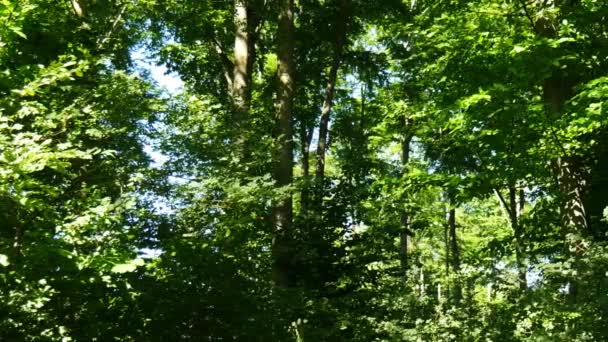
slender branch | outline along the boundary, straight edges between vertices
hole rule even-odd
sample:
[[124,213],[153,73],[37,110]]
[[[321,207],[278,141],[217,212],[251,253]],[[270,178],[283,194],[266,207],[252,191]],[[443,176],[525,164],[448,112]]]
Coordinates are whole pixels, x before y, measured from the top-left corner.
[[493,190],[500,201],[504,210],[510,222],[512,219],[512,213],[510,208],[507,204],[504,198],[500,192],[499,193],[498,189],[494,188]]
[[529,10],[527,5],[526,0],[520,0],[520,2],[524,11],[524,13],[526,17],[529,21],[533,29],[536,30],[536,26],[535,22],[532,17]]
[[234,64],[229,58],[225,50],[215,36],[213,39],[213,44],[222,64],[224,71],[224,76],[226,80],[228,88],[231,92],[233,81],[232,72],[234,68]]
[[101,39],[97,41],[97,49],[100,50],[102,49],[104,44],[109,41],[112,35],[116,29],[120,20],[122,19],[122,17],[126,10],[128,4],[124,4],[121,9],[118,15],[115,19],[111,27],[111,28],[105,36]]

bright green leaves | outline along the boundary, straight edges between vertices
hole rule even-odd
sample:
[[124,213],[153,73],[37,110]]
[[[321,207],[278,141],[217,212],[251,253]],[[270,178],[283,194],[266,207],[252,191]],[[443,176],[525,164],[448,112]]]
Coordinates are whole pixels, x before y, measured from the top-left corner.
[[22,97],[28,97],[36,95],[36,93],[44,91],[50,86],[57,85],[59,82],[70,81],[74,80],[74,77],[82,77],[83,73],[90,67],[88,61],[80,59],[72,55],[63,56],[56,62],[46,67],[38,64],[39,73],[33,81],[26,84],[23,88],[11,90],[15,93]]
[[0,254],[0,266],[2,266],[6,267],[10,265],[10,263],[7,256],[3,254]]
[[518,54],[528,50],[528,48],[524,46],[520,45],[515,45],[513,48],[512,53],[514,54]]
[[[112,62],[120,58],[110,55],[109,50],[117,55],[129,53],[107,45],[106,56],[99,54],[97,41],[103,41],[111,28],[112,38],[118,38],[124,18],[104,18],[110,7],[91,2],[85,24],[70,11],[70,2],[26,1],[0,1],[0,66],[0,225],[0,311],[11,317],[0,322],[0,339],[25,341],[114,340],[118,323],[98,315],[98,307],[118,318],[135,295],[121,275],[111,276],[113,267],[127,263],[127,270],[142,265],[141,259],[132,260],[137,253],[138,229],[149,224],[151,215],[139,194],[142,184],[149,179],[147,169],[148,159],[142,147],[148,125],[163,105],[151,85]],[[125,47],[129,42],[122,41],[117,45]]]
[[6,44],[6,43],[10,38],[10,34],[14,34],[23,39],[27,38],[22,29],[21,25],[25,15],[37,7],[29,2],[31,1],[20,1],[2,0],[0,3],[0,18],[2,18],[3,23],[0,27],[0,57],[2,54],[1,50]]
[[22,38],[26,39],[27,38],[25,34],[23,33],[19,27],[15,26],[9,26],[9,28],[12,32],[16,34]]
[[47,167],[55,170],[59,172],[66,172],[70,164],[70,159],[81,159],[85,160],[90,159],[100,151],[93,149],[85,151],[66,147],[70,145],[63,144],[53,146],[53,141],[49,139],[43,140],[44,138],[38,135],[29,133],[14,134],[11,143],[14,149],[9,153],[3,153],[0,157],[0,161],[4,162],[8,167],[13,169],[12,172],[5,169],[0,169],[0,174],[12,178],[9,173],[20,174],[28,174],[40,171]]
[[144,260],[140,258],[139,258],[131,260],[127,263],[114,265],[111,270],[111,272],[116,273],[127,273],[135,271],[137,267],[145,265],[144,264]]
[[[126,1],[124,15],[115,11],[123,4],[85,0],[87,16],[74,15],[69,1],[0,1],[0,136],[0,310],[11,318],[0,322],[0,340],[49,341],[218,339],[225,340],[289,340],[289,322],[297,322],[291,331],[306,341],[439,340],[578,340],[571,336],[602,340],[606,333],[592,324],[595,317],[605,316],[606,249],[596,242],[605,240],[604,227],[574,240],[559,235],[559,186],[550,172],[557,156],[580,156],[593,191],[601,192],[605,170],[601,155],[607,127],[608,83],[606,76],[606,7],[598,1],[349,1],[348,35],[340,68],[330,126],[331,141],[324,183],[318,194],[295,195],[323,198],[322,203],[308,203],[308,213],[296,205],[293,234],[294,269],[301,284],[284,292],[271,283],[272,204],[312,187],[311,165],[301,187],[277,187],[270,175],[275,157],[276,10],[268,1],[247,1],[260,21],[255,33],[251,104],[246,124],[235,125],[229,88],[234,40],[233,1]],[[299,176],[315,145],[315,133],[332,59],[339,0],[295,1],[297,90],[294,128]],[[128,70],[128,46],[141,37],[156,56],[188,84],[183,94],[169,98]],[[524,295],[516,291],[514,240],[507,213],[494,194],[506,196],[508,187],[523,191],[522,236],[526,263],[539,273],[532,289]],[[462,267],[456,272],[446,236],[446,209],[456,207],[456,227]],[[566,278],[576,275],[588,283],[578,305],[564,304]],[[410,267],[407,282],[399,269],[400,233],[412,229]],[[566,92],[562,108],[551,113],[545,87],[546,80],[558,80]],[[160,167],[151,168],[145,150],[160,148],[168,160]],[[581,249],[581,266],[563,252],[563,241]],[[603,195],[586,199],[601,208],[587,213],[596,222],[606,205]],[[459,307],[445,301],[462,281],[463,299]],[[234,146],[235,131],[246,142],[242,152]],[[150,263],[136,256],[148,250],[155,252]],[[580,330],[580,335],[564,333],[570,326]],[[539,28],[556,31],[541,36]]]
[[486,91],[479,89],[479,92],[477,93],[462,99],[458,101],[458,104],[460,108],[465,109],[480,103],[489,102],[492,100],[492,96]]

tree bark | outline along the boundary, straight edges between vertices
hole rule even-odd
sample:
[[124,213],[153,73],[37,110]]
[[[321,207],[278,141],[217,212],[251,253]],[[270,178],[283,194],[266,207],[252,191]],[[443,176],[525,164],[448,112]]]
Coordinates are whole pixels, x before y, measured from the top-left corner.
[[[565,150],[563,155],[553,160],[553,167],[559,193],[560,219],[561,231],[564,242],[565,255],[574,259],[574,264],[576,268],[580,254],[578,243],[580,237],[588,232],[588,225],[585,206],[583,200],[583,194],[587,186],[584,168],[573,156],[568,156]],[[550,121],[562,117],[565,104],[571,95],[572,85],[564,74],[562,70],[554,70],[553,74],[544,80],[543,87],[543,96],[545,111]],[[553,39],[558,38],[559,28],[559,20],[541,17],[535,21],[531,20],[536,34],[544,38]],[[570,300],[575,300],[578,286],[575,278],[570,280],[569,288]],[[570,4],[563,4],[563,6],[573,6]]]
[[[565,233],[580,233],[587,230],[587,223],[585,209],[582,199],[585,184],[580,165],[571,157],[565,155],[558,158],[554,163],[558,187],[561,195],[560,202],[560,212],[562,228]],[[571,91],[571,87],[561,71],[557,70],[548,78],[544,80],[543,89],[543,97],[545,110],[550,120],[555,119],[563,115],[564,106],[569,97]],[[546,38],[557,38],[557,23],[549,23],[539,20],[536,25],[537,29],[537,34]]]
[[525,206],[525,197],[524,186],[521,187],[519,191],[519,206],[518,217],[521,217],[523,214]]
[[[325,172],[325,158],[328,146],[328,127],[330,118],[330,114],[333,106],[335,87],[337,80],[337,74],[341,64],[343,48],[346,40],[346,24],[348,9],[348,0],[340,0],[340,15],[337,19],[336,39],[334,47],[334,54],[328,77],[328,82],[326,87],[325,96],[320,117],[319,130],[319,135],[316,154],[317,165],[316,163],[315,177],[321,194]],[[320,203],[322,199],[322,193],[317,199]]]
[[451,263],[453,271],[456,277],[454,284],[454,291],[453,298],[455,305],[459,305],[462,297],[462,289],[460,281],[457,277],[460,270],[460,252],[457,239],[456,226],[456,213],[454,205],[454,201],[452,196],[450,196],[450,207],[448,213],[448,221],[449,237],[450,245]]
[[246,0],[235,0],[235,12],[234,17],[235,31],[234,54],[234,66],[232,84],[232,93],[235,111],[235,115],[240,120],[247,110],[248,106],[248,98],[247,94],[249,86],[250,77],[248,68],[249,52],[250,52],[249,45],[248,18],[248,12],[246,4]]
[[[559,206],[561,233],[564,244],[564,255],[573,260],[573,268],[579,268],[580,251],[578,246],[581,236],[588,232],[588,226],[583,196],[586,186],[583,168],[573,156],[568,156],[564,150],[564,154],[553,161],[553,167],[559,195]],[[545,110],[550,120],[556,119],[562,115],[564,106],[569,96],[570,90],[565,79],[556,70],[556,74],[545,80],[543,87],[543,94]],[[575,303],[578,291],[578,280],[573,277],[569,281],[569,300]]]
[[233,123],[236,144],[242,159],[248,159],[247,145],[245,136],[249,114],[252,90],[252,77],[253,67],[256,57],[255,49],[256,35],[256,28],[258,24],[258,19],[252,6],[247,0],[235,0],[234,7],[235,40],[234,43],[234,60],[232,74],[232,78],[227,81],[230,88],[233,104]]
[[519,221],[520,216],[523,208],[523,204],[517,202],[517,190],[514,185],[509,185],[509,212],[511,227],[514,234],[515,250],[516,261],[518,273],[518,286],[521,291],[525,291],[527,288],[527,266],[525,262],[525,250],[522,231]]
[[312,136],[311,132],[309,133],[304,122],[302,122],[300,126],[300,141],[302,160],[301,159],[302,167],[302,176],[304,184],[302,186],[300,197],[300,204],[301,208],[300,213],[302,217],[308,217],[308,212],[310,197],[310,161],[309,150],[311,142]]
[[249,5],[247,0],[235,0],[235,13],[234,17],[235,29],[234,56],[233,75],[231,84],[233,100],[237,119],[241,121],[245,119],[250,108],[252,73],[256,56],[255,51],[256,33],[255,33],[258,22],[254,9]]
[[23,240],[24,230],[22,225],[20,221],[17,220],[14,227],[15,231],[13,243],[13,254],[14,260],[18,260],[21,256],[22,254],[22,250]]
[[[409,257],[410,253],[412,232],[410,228],[410,216],[407,209],[404,204],[403,210],[400,216],[401,229],[400,236],[400,261],[404,279],[406,279],[409,266]],[[404,119],[404,128],[405,132],[401,144],[401,153],[402,175],[405,176],[410,157],[410,145],[412,138],[411,132],[409,132],[410,124],[407,119]]]
[[[293,152],[292,129],[292,118],[294,87],[293,55],[294,39],[293,8],[293,0],[279,0],[279,22],[277,35],[278,79],[277,102],[277,137],[279,149],[274,177],[277,187],[283,187],[291,185],[293,178]],[[290,238],[292,223],[292,201],[291,194],[277,200],[274,205],[273,222],[274,234],[272,250],[273,258],[273,275],[275,283],[279,286],[286,287],[292,285],[290,274],[291,255]]]
[[[450,241],[449,228],[449,224],[444,224],[444,232],[445,254],[445,269],[446,291],[446,297],[449,301],[450,295],[450,279],[449,281],[450,275]],[[449,212],[444,206],[444,218],[449,221]]]
[[519,203],[517,200],[517,190],[514,184],[510,184],[509,187],[509,202],[507,203],[501,194],[497,189],[494,189],[496,195],[500,201],[501,207],[511,226],[514,237],[514,241],[516,264],[518,275],[518,286],[520,290],[525,291],[527,288],[527,265],[525,261],[525,243],[520,224],[520,217],[523,212],[525,201],[523,189],[520,190],[519,195]]

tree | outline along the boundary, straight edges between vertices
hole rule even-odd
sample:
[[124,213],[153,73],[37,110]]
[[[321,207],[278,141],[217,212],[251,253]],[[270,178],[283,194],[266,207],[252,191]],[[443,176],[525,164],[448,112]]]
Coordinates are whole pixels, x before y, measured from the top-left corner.
[[[277,41],[277,51],[278,63],[277,76],[279,85],[277,91],[277,128],[278,158],[274,176],[277,186],[288,187],[292,185],[293,177],[293,142],[292,123],[293,97],[295,84],[293,66],[293,34],[294,30],[293,23],[293,0],[282,0],[280,8]],[[292,204],[291,193],[283,195],[276,203],[274,209],[274,231],[273,250],[274,262],[273,271],[276,283],[281,286],[288,286],[293,282],[289,278],[289,266],[291,262],[290,240],[292,221]]]

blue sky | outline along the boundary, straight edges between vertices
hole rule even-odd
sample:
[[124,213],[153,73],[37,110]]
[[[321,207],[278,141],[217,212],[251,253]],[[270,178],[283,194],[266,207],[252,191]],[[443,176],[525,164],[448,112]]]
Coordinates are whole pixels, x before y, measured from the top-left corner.
[[176,73],[169,73],[167,68],[163,65],[158,65],[155,59],[147,57],[145,49],[140,48],[131,52],[131,56],[135,62],[138,68],[148,71],[155,81],[170,94],[175,95],[182,91],[184,83]]

